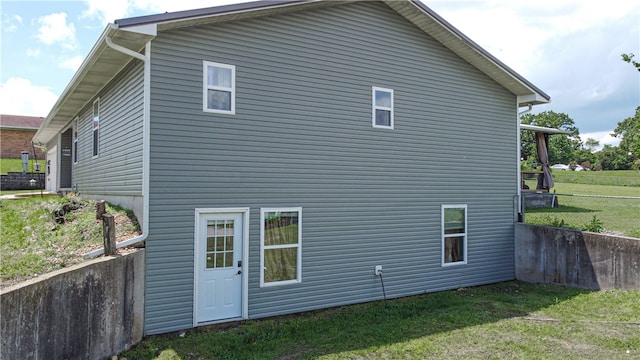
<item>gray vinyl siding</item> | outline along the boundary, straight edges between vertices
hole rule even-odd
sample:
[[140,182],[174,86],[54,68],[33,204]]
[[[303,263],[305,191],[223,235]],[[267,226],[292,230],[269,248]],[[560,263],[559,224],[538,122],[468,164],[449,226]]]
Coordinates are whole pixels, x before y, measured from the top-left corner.
[[[366,2],[161,33],[152,43],[150,202],[150,229],[147,243],[146,334],[152,334],[192,327],[193,317],[194,208],[249,207],[249,318],[255,318],[381,299],[380,279],[374,276],[374,265],[383,265],[387,297],[394,297],[514,279],[513,198],[516,192],[516,97],[381,3]],[[302,207],[302,284],[259,288],[260,238],[259,227],[260,207]],[[202,60],[236,65],[236,115],[222,115],[202,112]],[[468,204],[468,265],[441,268],[440,216],[442,204]],[[395,102],[395,130],[371,127],[371,86],[394,89]]]
[[[138,60],[133,60],[122,72],[89,103],[85,107],[79,115],[78,128],[78,163],[74,165],[73,184],[76,190],[84,194],[93,195],[142,195],[143,127],[143,63]],[[100,98],[100,112],[99,153],[97,157],[93,157],[93,101]]]

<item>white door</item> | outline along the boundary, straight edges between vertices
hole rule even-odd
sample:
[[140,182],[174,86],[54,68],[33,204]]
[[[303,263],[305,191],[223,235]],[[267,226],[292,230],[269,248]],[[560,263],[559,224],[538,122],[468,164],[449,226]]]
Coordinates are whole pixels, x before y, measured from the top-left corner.
[[45,169],[46,173],[46,190],[49,191],[53,191],[53,192],[57,191],[57,146],[53,146],[50,150],[47,151],[46,160],[46,165]]
[[242,317],[243,283],[244,276],[242,274],[244,267],[242,263],[243,251],[243,213],[199,213],[197,217],[196,252],[195,268],[196,274],[196,323],[201,323]]

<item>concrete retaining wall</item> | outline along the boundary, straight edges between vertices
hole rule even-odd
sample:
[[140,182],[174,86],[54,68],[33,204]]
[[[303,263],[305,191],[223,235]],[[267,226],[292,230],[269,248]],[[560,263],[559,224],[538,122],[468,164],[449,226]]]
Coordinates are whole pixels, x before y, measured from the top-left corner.
[[524,224],[518,223],[516,227],[515,241],[516,279],[524,281],[542,283],[550,283],[597,290],[602,289],[611,289],[640,290],[640,239],[605,235],[594,233],[565,229]]
[[104,257],[46,275],[23,284],[0,291],[0,307],[2,311],[0,322],[1,337],[0,359],[102,359],[125,350],[142,340],[143,333],[144,275],[144,250],[139,250],[134,253],[122,256]]

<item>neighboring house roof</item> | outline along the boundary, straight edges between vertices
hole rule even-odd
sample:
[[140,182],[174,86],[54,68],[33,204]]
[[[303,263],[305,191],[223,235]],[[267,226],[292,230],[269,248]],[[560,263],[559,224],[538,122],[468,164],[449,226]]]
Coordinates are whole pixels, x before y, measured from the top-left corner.
[[0,128],[5,129],[23,130],[30,131],[36,131],[41,125],[44,122],[45,118],[43,117],[24,116],[18,115],[12,115],[0,114]]
[[[350,0],[323,1],[319,0],[278,0],[245,3],[137,17],[116,20],[114,24],[108,24],[89,54],[50,112],[45,121],[34,137],[34,142],[45,143],[52,139],[71,119],[85,105],[132,59],[131,55],[115,49],[112,44],[138,52],[142,50],[147,42],[155,37],[157,32],[177,28],[277,14],[304,9],[331,6],[357,1]],[[550,102],[550,97],[534,85],[479,46],[418,0],[381,0],[387,5],[456,54],[474,66],[517,96],[520,106],[540,104]]]

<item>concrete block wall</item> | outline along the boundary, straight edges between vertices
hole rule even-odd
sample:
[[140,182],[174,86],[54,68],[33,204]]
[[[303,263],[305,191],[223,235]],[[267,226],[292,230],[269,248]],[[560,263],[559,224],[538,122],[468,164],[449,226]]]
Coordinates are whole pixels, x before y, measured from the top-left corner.
[[523,281],[541,283],[549,283],[596,290],[616,289],[631,290],[640,290],[640,239],[607,235],[574,230],[516,223],[515,242],[516,279]]
[[[38,190],[43,188],[45,179],[45,174],[41,172],[42,173],[30,173],[10,172],[5,175],[0,175],[0,190],[28,190],[33,189]],[[31,185],[30,180],[32,179],[38,180],[34,189]]]
[[144,308],[144,249],[127,255],[98,258],[82,264],[48,274],[28,282],[0,290],[0,307],[2,311],[0,322],[0,359],[103,359],[126,350],[141,341],[143,334]]

